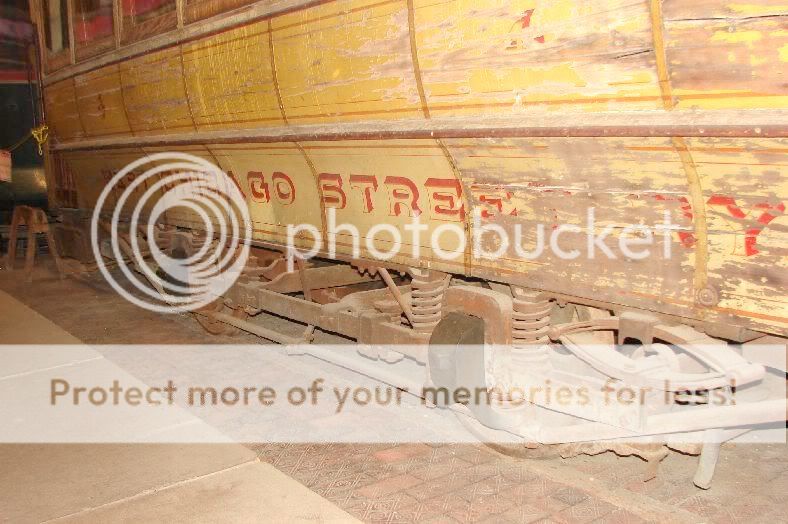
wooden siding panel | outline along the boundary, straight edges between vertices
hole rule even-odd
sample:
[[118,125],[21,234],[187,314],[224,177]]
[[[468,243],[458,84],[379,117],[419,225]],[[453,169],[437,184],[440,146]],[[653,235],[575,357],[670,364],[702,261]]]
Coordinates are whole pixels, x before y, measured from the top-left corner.
[[282,125],[284,121],[279,107],[272,69],[269,48],[268,22],[259,22],[251,25],[220,34],[213,38],[185,44],[183,48],[183,60],[185,81],[189,88],[189,103],[198,129],[222,129]]
[[788,7],[785,0],[752,0],[744,2],[740,0],[662,0],[664,17],[666,22],[684,20],[711,19],[715,18],[724,19],[737,19],[776,16],[785,15]]
[[[315,178],[308,161],[296,145],[289,143],[257,145],[217,145],[210,148],[220,167],[231,175],[236,180],[248,203],[253,227],[253,238],[264,241],[285,245],[287,238],[287,225],[292,224],[309,224],[321,231],[323,227],[319,194]],[[292,202],[289,198],[279,198],[276,185],[278,180],[291,180],[295,189]],[[306,241],[295,243],[308,249],[312,244],[311,238],[307,235]],[[275,172],[288,178],[272,179]],[[281,186],[281,194],[286,194],[290,187]],[[305,233],[301,233],[295,238],[301,238]]]
[[771,3],[746,5],[727,2],[719,2],[713,5],[696,6],[686,12],[677,8],[671,9],[673,18],[665,17],[666,51],[671,81],[678,108],[720,109],[725,108],[767,108],[788,107],[788,79],[785,74],[788,67],[788,3],[780,7]]
[[788,205],[788,140],[767,140],[701,139],[687,139],[700,178],[706,209],[709,251],[708,276],[709,284],[721,298],[718,307],[768,317],[781,317],[788,320],[788,303],[785,299],[785,291],[788,287],[788,218],[785,212]]
[[143,134],[155,132],[176,132],[185,133],[195,129],[188,104],[179,47],[174,47],[120,63],[123,94],[130,126],[135,134]]
[[617,0],[606,2],[589,1],[519,0],[508,2],[496,0],[460,0],[449,2],[415,1],[416,40],[421,71],[430,112],[435,116],[528,113],[534,111],[557,111],[633,109],[658,109],[660,94],[655,70],[648,5],[645,1]]
[[279,85],[287,119],[293,123],[302,123],[413,117],[421,114],[421,106],[412,66],[409,44],[407,6],[404,0],[340,0],[273,19],[273,45]]
[[127,118],[122,94],[119,69],[117,65],[112,65],[75,78],[75,84],[77,100],[82,121],[85,127],[85,134],[92,137],[125,134],[129,134],[131,130]]
[[[371,228],[379,224],[386,224],[399,230],[402,241],[401,253],[390,259],[391,263],[437,267],[461,272],[466,269],[463,251],[454,259],[441,262],[433,252],[429,239],[436,227],[444,223],[464,224],[459,214],[436,215],[434,207],[440,205],[451,207],[448,201],[435,201],[431,195],[434,191],[457,195],[452,187],[430,188],[426,182],[430,179],[452,184],[458,180],[441,147],[433,140],[364,140],[366,141],[306,142],[301,145],[318,173],[326,173],[338,177],[345,197],[340,203],[326,204],[336,212],[336,224],[353,224],[359,231],[362,241],[359,246],[362,256],[373,259],[363,241]],[[390,232],[378,231],[373,235],[375,247],[382,253],[392,248],[392,237]],[[337,252],[352,256],[352,237],[349,233],[336,234]],[[426,227],[416,242],[405,226],[411,223],[415,215]],[[449,234],[442,237],[441,248],[448,250],[455,248],[457,243],[456,236]],[[463,198],[456,198],[453,207],[459,210],[463,204]],[[333,197],[338,193],[330,190],[326,196]],[[412,253],[419,253],[418,262],[413,258]],[[414,202],[419,211],[413,211]],[[401,198],[394,198],[395,191]],[[326,182],[333,187],[335,182]]]
[[[63,157],[72,172],[79,197],[79,206],[92,210],[107,183],[118,171],[131,162],[136,160],[143,156],[144,152],[137,148],[115,150],[99,155],[89,152],[74,152],[64,153]],[[109,193],[105,209],[113,209],[121,194],[123,184],[121,184]],[[136,200],[132,198],[132,203]]]
[[70,78],[52,85],[47,88],[45,100],[47,117],[47,122],[51,129],[53,136],[60,140],[76,139],[84,136],[78,109],[74,84],[74,79]]

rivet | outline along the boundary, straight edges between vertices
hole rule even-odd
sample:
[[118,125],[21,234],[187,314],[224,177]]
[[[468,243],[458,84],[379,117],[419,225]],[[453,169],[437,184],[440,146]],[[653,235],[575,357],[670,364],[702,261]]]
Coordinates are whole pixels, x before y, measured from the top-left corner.
[[710,286],[706,286],[698,291],[696,295],[696,299],[697,303],[703,306],[707,307],[716,306],[719,302],[719,295],[716,289]]

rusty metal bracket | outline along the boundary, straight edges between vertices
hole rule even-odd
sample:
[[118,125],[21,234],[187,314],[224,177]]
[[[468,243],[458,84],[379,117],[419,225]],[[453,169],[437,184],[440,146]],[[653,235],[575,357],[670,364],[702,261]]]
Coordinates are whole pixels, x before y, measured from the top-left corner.
[[493,345],[507,346],[511,344],[512,302],[511,297],[494,290],[477,287],[459,285],[450,287],[445,291],[444,302],[445,311],[462,312],[483,319],[486,325],[485,336],[485,343]]
[[651,315],[635,312],[628,311],[621,314],[619,318],[618,339],[618,344],[624,344],[626,339],[634,339],[640,341],[641,344],[648,345],[652,343],[654,338],[654,327],[659,324],[659,319]]
[[346,286],[374,281],[373,277],[361,274],[353,268],[344,264],[316,267],[307,267],[302,260],[297,271],[291,272],[281,272],[268,282],[256,281],[251,282],[261,288],[280,293],[291,293],[304,292],[305,298],[309,294],[308,300],[311,300],[311,292],[318,289]]

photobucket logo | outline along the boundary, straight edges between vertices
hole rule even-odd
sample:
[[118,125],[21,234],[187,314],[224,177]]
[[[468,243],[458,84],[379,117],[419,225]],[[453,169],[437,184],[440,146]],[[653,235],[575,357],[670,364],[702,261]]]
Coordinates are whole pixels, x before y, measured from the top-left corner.
[[513,223],[505,228],[499,224],[482,220],[480,209],[473,212],[469,235],[463,223],[445,223],[432,227],[421,220],[421,215],[414,217],[400,228],[390,223],[376,223],[362,236],[357,226],[351,223],[337,223],[336,209],[326,209],[327,245],[323,246],[323,237],[317,227],[311,224],[289,224],[287,231],[290,271],[294,258],[307,259],[326,253],[331,259],[337,256],[337,243],[350,246],[344,253],[360,259],[363,251],[372,258],[386,262],[398,256],[419,259],[423,246],[429,246],[432,254],[440,260],[454,261],[463,259],[470,248],[471,257],[477,260],[494,260],[506,256],[528,261],[550,256],[565,260],[574,260],[584,256],[588,259],[629,260],[640,260],[656,255],[670,260],[672,253],[672,234],[680,228],[672,223],[670,211],[665,211],[663,222],[650,227],[645,225],[597,224],[596,208],[588,208],[585,225],[569,224]]
[[[244,196],[230,178],[215,165],[199,157],[182,153],[159,153],[144,157],[129,164],[113,176],[98,198],[91,222],[91,244],[98,268],[116,292],[137,306],[159,313],[194,311],[208,305],[226,292],[238,278],[248,259],[251,236],[251,222]],[[173,227],[163,228],[168,212],[172,215],[188,215],[190,229],[200,231],[199,241],[179,248],[177,254],[173,248],[177,238],[198,238],[179,236]],[[140,298],[125,289],[109,271],[100,244],[109,236],[110,257],[118,266],[123,275],[144,298]]]

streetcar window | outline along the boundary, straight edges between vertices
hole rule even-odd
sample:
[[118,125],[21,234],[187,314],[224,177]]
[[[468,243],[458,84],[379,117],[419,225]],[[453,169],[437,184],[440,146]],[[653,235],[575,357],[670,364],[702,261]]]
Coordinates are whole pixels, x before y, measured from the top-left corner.
[[177,24],[176,0],[122,0],[122,11],[123,23],[122,32],[124,41],[137,41],[162,32],[175,28]]
[[208,18],[217,14],[225,12],[254,3],[259,0],[186,0],[185,17],[187,23]]
[[69,44],[67,17],[67,5],[66,0],[43,0],[44,14],[45,43],[48,50],[52,53],[58,53],[68,48]]
[[75,41],[77,45],[84,44],[109,37],[113,36],[113,4],[112,0],[75,0],[74,7],[74,17],[73,26]]

